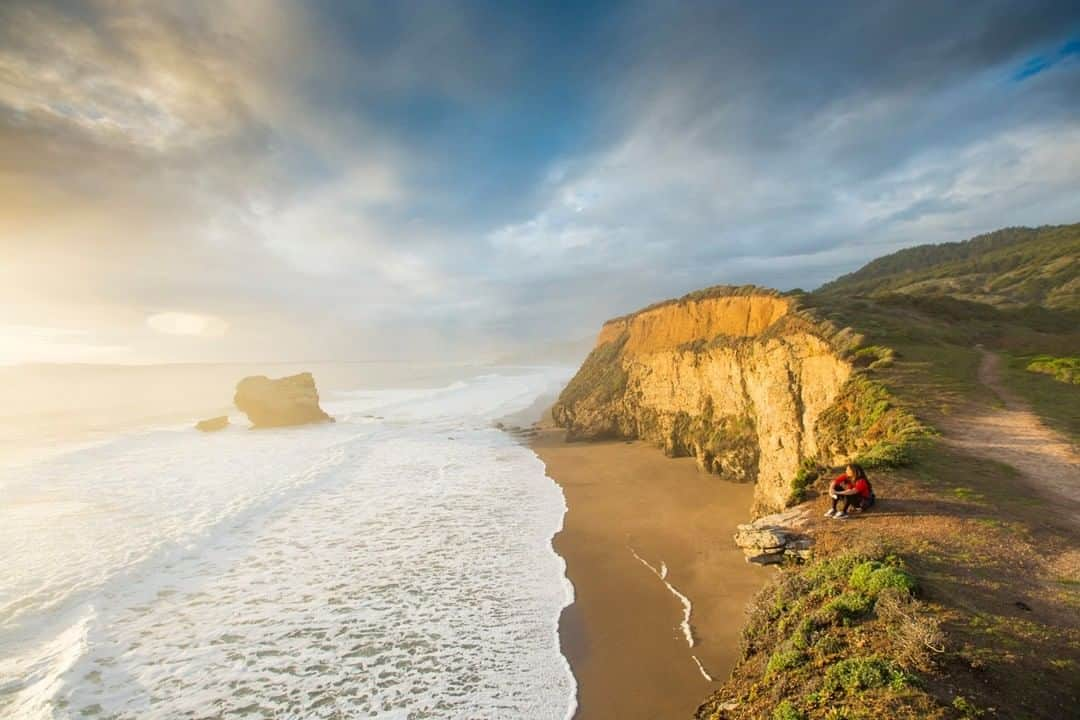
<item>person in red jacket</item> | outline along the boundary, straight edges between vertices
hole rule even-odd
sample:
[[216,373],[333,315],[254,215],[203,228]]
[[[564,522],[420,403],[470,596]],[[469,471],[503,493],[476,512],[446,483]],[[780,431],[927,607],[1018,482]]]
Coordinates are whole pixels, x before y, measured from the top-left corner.
[[[860,465],[853,463],[847,466],[844,474],[834,480],[829,494],[833,498],[832,509],[825,514],[836,519],[847,519],[849,509],[853,507],[859,509],[866,510],[874,504],[875,498],[870,482],[864,470]],[[842,500],[844,506],[837,512],[837,506]]]
[[845,511],[849,503],[848,496],[843,493],[851,489],[854,483],[854,476],[852,468],[849,466],[844,473],[834,479],[830,485],[830,497],[832,501],[831,509],[825,513],[825,517],[833,517],[838,514],[837,504],[843,503]]

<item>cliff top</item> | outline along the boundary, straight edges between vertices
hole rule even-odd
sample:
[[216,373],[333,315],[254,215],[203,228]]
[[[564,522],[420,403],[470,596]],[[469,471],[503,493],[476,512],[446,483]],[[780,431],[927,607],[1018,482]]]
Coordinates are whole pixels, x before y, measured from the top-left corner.
[[605,325],[623,322],[645,313],[674,305],[684,305],[692,302],[720,298],[762,296],[777,298],[785,297],[780,291],[762,286],[750,285],[735,286],[731,285],[716,285],[694,291],[677,298],[670,298],[652,303],[635,311],[606,320]]
[[704,348],[716,342],[803,333],[813,335],[830,344],[841,355],[858,343],[854,332],[842,329],[801,303],[802,294],[786,293],[753,285],[739,286],[719,285],[649,305],[637,311],[611,319],[604,323],[597,337],[595,348],[613,342],[622,343],[621,353],[636,354],[675,349],[691,350]]

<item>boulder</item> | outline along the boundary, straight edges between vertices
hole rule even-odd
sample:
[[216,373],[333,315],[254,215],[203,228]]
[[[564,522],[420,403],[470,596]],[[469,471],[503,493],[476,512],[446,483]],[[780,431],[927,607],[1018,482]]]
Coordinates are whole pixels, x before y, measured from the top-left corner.
[[331,417],[321,409],[314,379],[310,372],[276,379],[260,376],[246,377],[238,383],[234,399],[235,405],[248,416],[253,426],[257,428],[278,427],[332,421]]
[[209,432],[219,431],[225,429],[229,424],[228,416],[219,416],[212,418],[206,419],[198,422],[195,427],[198,431]]
[[761,550],[783,549],[787,542],[787,534],[778,528],[768,527],[756,527],[752,525],[738,525],[735,541],[738,546],[744,548],[753,548]]

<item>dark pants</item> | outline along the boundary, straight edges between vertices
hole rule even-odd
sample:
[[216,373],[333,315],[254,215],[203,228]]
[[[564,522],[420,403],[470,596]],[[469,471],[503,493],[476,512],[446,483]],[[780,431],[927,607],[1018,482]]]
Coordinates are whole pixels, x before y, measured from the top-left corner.
[[852,496],[848,495],[838,495],[832,497],[832,509],[834,513],[837,511],[838,504],[842,504],[841,511],[846,513],[852,505]]
[[868,508],[871,504],[869,500],[857,494],[855,495],[839,495],[832,498],[832,509],[836,513],[838,504],[842,503],[841,512],[845,513],[851,508]]

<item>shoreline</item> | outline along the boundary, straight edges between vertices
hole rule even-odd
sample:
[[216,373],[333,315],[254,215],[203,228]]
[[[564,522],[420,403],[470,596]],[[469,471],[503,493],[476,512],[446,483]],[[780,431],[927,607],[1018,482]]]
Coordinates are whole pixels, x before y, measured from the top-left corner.
[[700,472],[691,458],[671,459],[647,443],[619,441],[567,443],[561,430],[542,428],[523,439],[545,464],[547,474],[561,487],[567,508],[561,530],[552,538],[552,546],[565,562],[567,580],[573,585],[573,601],[563,609],[559,621],[559,643],[577,684],[576,720],[691,717],[698,706],[726,679],[735,663],[746,604],[771,575],[767,569],[748,564],[730,539],[737,524],[748,519],[754,485],[733,484]]

